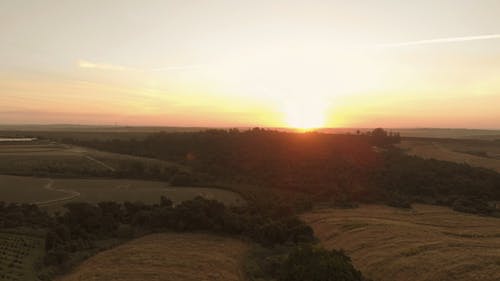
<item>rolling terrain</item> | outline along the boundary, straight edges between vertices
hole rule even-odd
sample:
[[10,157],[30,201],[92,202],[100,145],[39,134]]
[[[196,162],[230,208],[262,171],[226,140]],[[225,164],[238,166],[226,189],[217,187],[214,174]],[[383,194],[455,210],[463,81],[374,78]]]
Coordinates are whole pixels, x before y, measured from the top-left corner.
[[171,281],[195,281],[202,280],[237,281],[244,280],[242,269],[242,264],[249,246],[240,240],[205,234],[180,234],[169,233],[165,234],[154,234],[137,239],[110,250],[102,252],[84,262],[66,276],[55,280],[60,281],[109,281],[113,280],[134,281],[152,280]]
[[[175,203],[191,199],[197,196],[217,200],[229,205],[238,205],[244,201],[239,194],[226,190],[193,186],[186,186],[180,187],[172,186],[165,180],[177,173],[191,173],[188,167],[169,162],[134,156],[106,152],[48,141],[36,141],[14,143],[8,142],[0,143],[0,202],[34,203],[42,207],[48,207],[56,209],[71,201],[81,201],[95,203],[102,201],[139,201],[149,204],[158,203],[162,195],[168,197]],[[152,178],[156,175],[166,179],[163,181],[126,179],[149,171]],[[120,179],[109,178],[119,176]]]
[[0,198],[6,202],[33,203],[43,207],[57,207],[71,201],[81,201],[93,203],[104,201],[116,201],[120,202],[129,201],[133,202],[138,201],[150,204],[159,202],[161,195],[170,199],[175,203],[195,198],[197,195],[207,199],[214,199],[229,205],[238,205],[243,203],[244,201],[240,195],[232,191],[214,188],[198,187],[176,187],[164,182],[153,181],[118,179],[50,179],[27,177],[0,175]]
[[134,169],[153,169],[159,172],[167,171],[171,173],[174,171],[189,172],[188,168],[174,163],[146,158],[99,151],[91,149],[63,144],[51,141],[36,140],[31,142],[19,142],[15,143],[9,142],[0,143],[0,174],[30,175],[53,175],[72,176],[93,175],[105,175],[110,176],[124,170],[130,171]]
[[462,140],[464,141],[449,141],[445,142],[441,141],[421,140],[406,140],[397,146],[405,150],[408,155],[415,155],[424,158],[441,160],[459,163],[466,163],[472,166],[487,168],[500,172],[500,145],[490,142],[473,142]]
[[415,281],[480,280],[489,281],[500,280],[500,219],[481,217],[456,212],[444,207],[425,205],[415,205],[413,209],[407,210],[375,205],[367,205],[356,209],[319,209],[301,216],[312,227],[323,245],[328,248],[342,248],[352,258],[354,265],[362,271],[364,275],[375,280],[394,281],[398,280]]

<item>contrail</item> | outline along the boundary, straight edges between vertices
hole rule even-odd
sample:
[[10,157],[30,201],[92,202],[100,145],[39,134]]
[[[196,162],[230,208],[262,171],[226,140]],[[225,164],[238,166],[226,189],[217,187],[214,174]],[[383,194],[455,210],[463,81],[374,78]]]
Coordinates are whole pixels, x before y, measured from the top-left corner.
[[420,45],[436,44],[443,43],[451,43],[471,41],[484,40],[496,39],[500,39],[500,34],[490,34],[488,35],[471,36],[457,37],[439,38],[433,39],[413,41],[393,43],[375,45],[375,47],[382,48],[389,48],[402,47]]
[[81,68],[97,69],[102,70],[123,71],[146,72],[151,72],[174,71],[179,71],[197,69],[202,67],[202,65],[176,65],[156,68],[150,69],[142,69],[131,67],[125,66],[106,63],[98,63],[85,60],[77,60],[77,66]]

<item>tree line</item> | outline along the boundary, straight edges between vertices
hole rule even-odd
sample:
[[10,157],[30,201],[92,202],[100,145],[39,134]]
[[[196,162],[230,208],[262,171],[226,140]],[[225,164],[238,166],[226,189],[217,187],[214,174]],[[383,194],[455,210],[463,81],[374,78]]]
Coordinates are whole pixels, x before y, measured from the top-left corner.
[[[0,203],[0,228],[17,228],[42,229],[46,231],[45,255],[39,277],[43,280],[50,280],[53,274],[73,266],[69,261],[81,252],[95,249],[98,241],[109,239],[120,239],[125,240],[149,233],[169,231],[185,232],[202,231],[235,236],[272,248],[276,245],[295,245],[279,264],[280,269],[269,276],[283,280],[289,280],[287,276],[298,272],[309,280],[324,280],[315,278],[318,269],[335,274],[349,271],[349,278],[338,280],[363,280],[361,274],[352,265],[347,256],[340,252],[321,250],[311,244],[315,241],[313,230],[296,216],[294,210],[285,205],[277,204],[261,209],[257,203],[241,207],[228,207],[219,202],[198,197],[175,205],[168,198],[162,197],[159,204],[148,205],[138,202],[102,202],[95,204],[79,202],[65,204],[66,212],[50,214],[40,209],[35,205],[25,204],[10,204]],[[305,254],[316,260],[320,260],[331,265],[325,268],[318,264],[299,264]]]
[[406,155],[392,145],[400,142],[401,138],[398,133],[390,133],[380,128],[364,133],[337,135],[317,133],[300,134],[255,128],[244,132],[236,129],[226,130],[209,130],[201,132],[169,133],[155,133],[139,140],[129,139],[91,140],[65,139],[70,143],[108,151],[172,161],[189,166],[196,173],[188,174],[181,174],[173,176],[177,183],[184,184],[222,181],[248,184],[276,189],[301,192],[309,195],[315,200],[333,200],[342,205],[353,205],[348,202],[384,202],[397,207],[408,207],[414,202],[421,202],[454,206],[456,210],[493,215],[496,211],[486,206],[488,200],[500,200],[500,175],[493,171],[445,161],[432,160]]

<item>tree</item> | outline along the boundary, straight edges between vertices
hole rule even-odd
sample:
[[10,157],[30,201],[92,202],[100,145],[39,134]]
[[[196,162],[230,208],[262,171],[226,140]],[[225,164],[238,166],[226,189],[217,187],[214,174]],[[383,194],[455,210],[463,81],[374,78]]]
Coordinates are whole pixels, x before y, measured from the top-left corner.
[[340,251],[334,250],[331,251],[320,248],[316,248],[309,245],[300,246],[291,253],[289,255],[282,266],[279,278],[280,281],[302,281],[306,280],[311,281],[360,281],[364,280],[360,271],[356,270],[351,263],[350,258]]

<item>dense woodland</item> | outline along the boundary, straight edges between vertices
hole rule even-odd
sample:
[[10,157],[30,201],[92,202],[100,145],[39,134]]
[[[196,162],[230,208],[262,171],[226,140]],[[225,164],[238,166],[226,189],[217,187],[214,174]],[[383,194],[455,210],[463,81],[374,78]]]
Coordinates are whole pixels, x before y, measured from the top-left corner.
[[307,194],[315,201],[334,201],[338,204],[349,206],[353,202],[385,202],[396,207],[408,207],[414,202],[421,202],[453,206],[456,210],[484,214],[496,214],[494,209],[488,207],[488,200],[500,200],[500,174],[490,170],[444,161],[425,159],[406,155],[392,145],[401,140],[398,134],[389,133],[382,129],[376,129],[371,132],[343,135],[312,133],[299,134],[260,129],[256,128],[248,131],[230,130],[210,130],[202,132],[170,133],[157,133],[138,140],[131,139],[83,140],[65,138],[65,142],[104,150],[177,162],[191,167],[195,174],[175,174],[171,180],[176,184],[207,183],[221,181],[250,184],[257,186],[289,191],[295,191]]
[[102,150],[147,157],[176,162],[192,167],[196,174],[178,175],[173,179],[176,183],[187,184],[191,181],[223,181],[250,184],[280,189],[308,192],[314,191],[315,194],[340,192],[364,192],[357,189],[367,185],[371,171],[378,165],[377,155],[372,146],[375,144],[383,146],[400,141],[398,135],[388,135],[384,130],[377,130],[370,134],[358,135],[335,135],[315,133],[297,134],[255,128],[247,131],[231,130],[210,130],[202,132],[178,133],[158,133],[142,139],[91,141],[65,138],[63,142],[95,148]]

